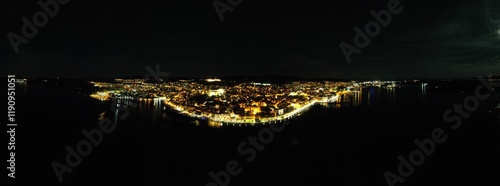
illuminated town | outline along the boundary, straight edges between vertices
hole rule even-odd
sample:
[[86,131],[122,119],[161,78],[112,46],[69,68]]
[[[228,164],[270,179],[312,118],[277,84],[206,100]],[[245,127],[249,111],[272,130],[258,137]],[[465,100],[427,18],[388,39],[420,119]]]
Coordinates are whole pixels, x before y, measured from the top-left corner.
[[248,82],[231,85],[226,85],[219,79],[189,80],[181,80],[173,82],[158,83],[148,83],[142,79],[115,79],[115,82],[90,82],[96,87],[102,90],[90,96],[103,101],[115,98],[133,98],[141,100],[154,100],[161,101],[172,110],[184,115],[195,118],[209,119],[213,125],[232,124],[254,124],[276,122],[299,115],[304,111],[317,104],[325,105],[337,102],[342,95],[358,96],[361,88],[367,86],[377,86],[391,89],[398,86],[396,81],[339,82],[327,81],[315,82],[301,81],[282,84],[277,84],[253,82]]

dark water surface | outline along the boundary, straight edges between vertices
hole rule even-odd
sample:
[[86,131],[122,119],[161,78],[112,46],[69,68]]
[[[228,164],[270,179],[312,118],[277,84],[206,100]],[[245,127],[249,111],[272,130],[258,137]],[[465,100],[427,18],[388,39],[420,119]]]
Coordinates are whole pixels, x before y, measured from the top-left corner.
[[[443,121],[443,113],[455,103],[462,104],[468,93],[446,93],[427,91],[419,84],[393,89],[365,88],[360,99],[327,107],[316,106],[289,122],[283,132],[274,133],[272,141],[249,162],[250,154],[238,154],[238,145],[248,140],[248,136],[256,136],[264,127],[233,127],[211,128],[203,124],[197,125],[190,120],[164,110],[162,105],[153,101],[143,101],[123,120],[117,119],[117,128],[110,134],[105,134],[102,143],[92,149],[91,154],[82,158],[82,162],[71,173],[63,174],[63,184],[126,184],[165,185],[204,185],[213,181],[208,172],[225,170],[227,161],[236,160],[243,171],[239,174],[230,178],[229,185],[337,185],[388,185],[383,175],[386,170],[397,174],[399,162],[397,158],[400,154],[407,159],[411,151],[418,149],[413,140],[431,138],[431,132],[436,128],[443,128],[448,138],[444,143],[436,145],[436,151],[424,160],[404,182],[395,185],[500,185],[500,128],[498,115],[488,113],[500,100],[490,99],[480,102],[479,109],[466,119],[458,130],[452,130],[450,125]],[[80,141],[87,138],[80,131],[97,129],[100,116],[116,120],[110,110],[111,102],[102,102],[86,96],[60,90],[45,88],[35,84],[18,89],[17,168],[17,179],[40,183],[59,184],[51,165],[54,160],[65,164],[66,145],[75,148]]]

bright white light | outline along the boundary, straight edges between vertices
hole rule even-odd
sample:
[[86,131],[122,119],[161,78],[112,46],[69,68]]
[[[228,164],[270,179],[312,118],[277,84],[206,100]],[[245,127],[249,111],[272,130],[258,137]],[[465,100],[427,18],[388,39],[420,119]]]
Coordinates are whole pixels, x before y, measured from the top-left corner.
[[213,79],[206,79],[207,82],[219,82],[222,80],[215,78]]

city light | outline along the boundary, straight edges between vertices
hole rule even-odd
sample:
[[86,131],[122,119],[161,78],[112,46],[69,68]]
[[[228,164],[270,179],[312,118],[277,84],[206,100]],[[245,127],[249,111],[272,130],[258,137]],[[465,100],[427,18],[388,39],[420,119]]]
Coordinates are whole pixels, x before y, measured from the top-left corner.
[[219,82],[222,80],[215,78],[213,79],[206,79],[207,82]]
[[[314,105],[320,104],[325,106],[329,103],[335,103],[340,99],[339,95],[348,94],[358,94],[360,88],[366,86],[384,87],[389,89],[397,87],[398,82],[392,81],[340,82],[292,82],[284,84],[254,83],[256,82],[235,84],[234,86],[205,84],[194,81],[182,81],[166,82],[162,84],[151,84],[142,82],[136,79],[129,80],[125,79],[116,79],[114,83],[100,82],[91,82],[102,88],[107,87],[114,90],[95,92],[91,97],[103,101],[115,98],[121,98],[136,99],[146,101],[162,101],[167,107],[176,112],[194,118],[204,118],[217,123],[209,126],[220,126],[221,123],[236,124],[245,124],[266,123],[280,121],[296,117]],[[207,82],[217,82],[222,81],[219,79],[206,79]]]

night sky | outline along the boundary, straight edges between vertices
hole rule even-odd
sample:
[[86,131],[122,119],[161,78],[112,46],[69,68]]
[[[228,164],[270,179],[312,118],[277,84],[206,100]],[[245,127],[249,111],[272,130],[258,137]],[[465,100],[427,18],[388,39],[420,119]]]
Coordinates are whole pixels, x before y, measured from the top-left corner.
[[[212,0],[202,1],[177,0],[173,1],[89,1],[73,0],[64,5],[59,5],[59,12],[49,20],[27,44],[20,44],[16,55],[7,36],[9,32],[22,36],[23,15],[31,21],[34,13],[42,10],[36,1],[3,0],[0,4],[1,29],[0,50],[0,75],[15,74],[19,76],[55,76],[110,77],[147,74],[145,67],[160,64],[161,70],[173,76],[189,76],[208,77],[230,75],[278,75],[312,77],[363,77],[378,78],[423,77],[435,78],[448,77],[474,77],[500,73],[500,0],[445,0],[439,1],[401,0],[402,12],[392,16],[391,22],[358,54],[352,54],[352,63],[347,63],[339,44],[343,41],[353,45],[354,29],[355,25],[361,28],[374,19],[370,14],[370,10],[379,11],[387,8],[388,0],[367,1],[355,0],[319,0],[295,1],[243,0],[233,11],[224,13],[224,21],[220,20]],[[227,0],[218,0],[228,5]]]

